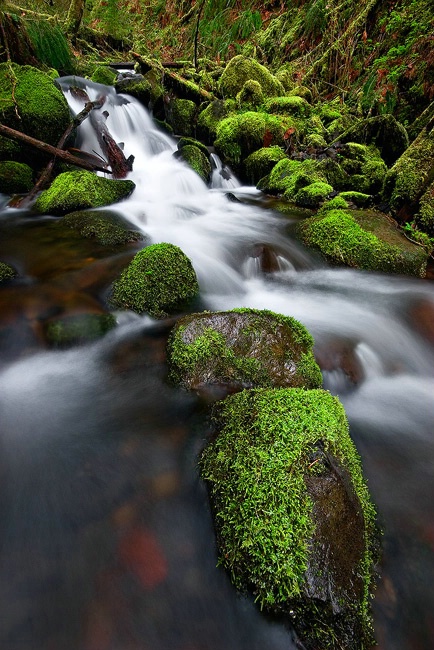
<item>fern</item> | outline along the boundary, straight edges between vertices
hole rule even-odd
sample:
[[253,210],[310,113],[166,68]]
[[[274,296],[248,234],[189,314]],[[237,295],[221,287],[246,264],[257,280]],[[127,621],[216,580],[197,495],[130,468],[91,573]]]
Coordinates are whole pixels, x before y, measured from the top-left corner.
[[26,20],[26,27],[27,33],[39,60],[46,65],[55,69],[62,74],[69,74],[73,72],[73,68],[72,55],[67,41],[63,32],[59,26],[50,22],[39,20]]

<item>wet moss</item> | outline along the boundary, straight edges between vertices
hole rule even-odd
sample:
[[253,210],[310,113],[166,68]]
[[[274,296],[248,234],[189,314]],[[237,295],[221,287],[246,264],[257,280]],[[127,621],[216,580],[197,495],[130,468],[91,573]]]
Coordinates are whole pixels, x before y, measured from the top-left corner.
[[130,263],[113,285],[110,301],[115,308],[128,309],[140,314],[147,313],[154,318],[164,318],[179,311],[187,306],[198,294],[199,288],[195,272],[189,259],[180,248],[169,243],[161,243],[152,245],[138,252]]
[[205,183],[209,182],[211,174],[211,165],[207,157],[200,148],[192,144],[186,144],[177,152],[180,156],[202,179]]
[[29,192],[33,185],[33,173],[31,168],[27,164],[10,161],[0,161],[0,193],[8,194],[23,193]]
[[260,106],[264,101],[264,96],[260,82],[250,79],[244,83],[242,88],[236,97],[237,104],[241,108],[254,108]]
[[11,266],[8,264],[4,262],[0,261],[0,283],[2,283],[13,279],[18,275],[16,270]]
[[419,212],[417,216],[417,224],[428,234],[434,237],[434,181],[422,196],[420,202]]
[[288,159],[282,148],[278,146],[273,146],[271,147],[264,147],[256,151],[246,158],[244,162],[244,166],[248,182],[255,185],[265,176],[270,173],[273,168],[279,160]]
[[148,107],[150,104],[152,93],[152,87],[149,81],[141,76],[141,74],[131,78],[127,77],[123,79],[119,79],[115,84],[116,93],[125,93],[134,97],[145,106]]
[[235,98],[242,89],[246,81],[251,80],[257,81],[261,86],[264,97],[281,96],[285,94],[284,88],[280,81],[275,77],[263,66],[253,59],[239,55],[232,58],[227,65],[220,78],[219,83],[219,90],[224,98]]
[[322,205],[318,214],[322,214],[331,210],[346,209],[349,207],[347,201],[343,197],[341,192],[339,195],[327,201]]
[[115,84],[117,76],[117,73],[108,66],[98,66],[92,74],[91,79],[93,82],[101,84],[110,86]]
[[339,161],[342,168],[350,177],[348,190],[369,194],[375,194],[381,190],[385,176],[387,172],[387,167],[378,150],[374,145],[364,145],[357,143],[347,143],[340,151]]
[[144,240],[144,235],[137,231],[130,230],[124,222],[113,213],[95,210],[96,211],[84,211],[74,212],[67,215],[61,220],[61,223],[79,232],[83,237],[87,238],[94,239],[103,245],[112,246],[117,246],[142,240]]
[[352,212],[334,209],[307,219],[298,224],[297,232],[305,245],[319,251],[332,264],[345,265],[361,269],[414,275],[424,277],[426,270],[427,254],[424,250],[408,241],[390,222],[383,214],[372,211],[359,211]]
[[401,156],[408,147],[409,141],[407,132],[403,125],[398,122],[391,114],[387,114],[364,119],[347,129],[340,137],[340,142],[356,142],[361,144],[374,145],[379,151],[386,164],[390,166]]
[[275,97],[270,99],[265,102],[265,110],[269,113],[291,115],[298,117],[306,118],[310,116],[312,108],[308,102],[302,97],[294,95],[293,96]]
[[317,208],[323,202],[324,202],[333,190],[333,186],[321,181],[317,181],[306,186],[297,191],[294,197],[294,201],[298,206],[312,208]]
[[192,101],[187,99],[182,99],[176,98],[170,102],[170,104],[166,109],[166,119],[173,129],[175,134],[191,137],[195,135],[195,129],[197,110],[196,104]]
[[217,136],[217,129],[218,125],[223,119],[227,117],[237,109],[237,105],[235,100],[215,100],[200,112],[198,117],[197,124],[198,136],[211,145]]
[[[252,592],[260,607],[287,616],[308,643],[307,647],[335,648],[369,648],[372,641],[372,623],[369,604],[376,546],[375,511],[363,478],[359,456],[350,438],[344,409],[337,398],[325,391],[291,388],[245,390],[218,403],[214,408],[213,419],[217,434],[204,450],[200,461],[201,475],[208,483],[219,547],[219,563],[226,568],[235,586],[243,592]],[[347,498],[356,500],[359,519],[360,550],[352,560],[343,582],[345,586],[337,587],[333,570],[326,560],[321,566],[332,593],[336,588],[339,592],[341,619],[328,601],[338,594],[329,593],[318,599],[311,596],[321,578],[312,575],[312,568],[316,566],[315,549],[325,540],[315,539],[316,528],[319,524],[314,492],[308,488],[325,470],[322,460],[334,457],[349,479],[350,489]]]
[[346,202],[351,202],[356,206],[362,208],[368,207],[372,202],[372,196],[368,194],[363,193],[354,191],[343,191],[338,196]]
[[303,386],[309,389],[322,386],[322,376],[313,356],[313,339],[305,327],[295,319],[265,310],[235,309],[227,312],[206,312],[183,317],[172,331],[168,345],[168,357],[171,381],[186,388],[198,388],[205,385],[230,385],[232,389],[255,386]]
[[91,172],[85,171],[63,172],[58,176],[47,190],[43,191],[35,203],[34,208],[36,212],[59,215],[74,211],[105,206],[115,203],[129,196],[135,188],[135,184],[129,180],[113,180],[100,177]]

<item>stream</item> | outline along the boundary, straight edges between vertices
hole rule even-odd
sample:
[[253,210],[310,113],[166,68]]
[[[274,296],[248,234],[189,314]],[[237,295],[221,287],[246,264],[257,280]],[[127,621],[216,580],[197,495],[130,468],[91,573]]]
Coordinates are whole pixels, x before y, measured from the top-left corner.
[[[160,322],[130,313],[116,313],[118,326],[96,342],[65,350],[48,350],[41,335],[44,320],[57,313],[95,313],[102,310],[110,282],[143,242],[125,251],[110,251],[76,234],[57,230],[59,218],[48,215],[36,218],[28,211],[9,208],[8,197],[0,195],[0,259],[15,266],[21,277],[0,290],[0,650],[295,650],[290,629],[263,616],[250,599],[236,593],[218,562],[206,490],[198,476],[197,457],[209,433],[206,402],[198,397],[167,385],[164,341],[173,322]],[[107,126],[117,142],[123,142],[125,154],[136,157],[130,177],[137,185],[130,198],[109,209],[126,219],[152,243],[169,242],[178,245],[191,259],[201,287],[197,310],[223,310],[239,307],[266,309],[295,317],[309,329],[315,340],[315,355],[323,372],[324,386],[343,401],[384,535],[380,577],[373,605],[376,638],[380,650],[431,650],[434,646],[434,285],[432,281],[329,267],[302,247],[291,235],[299,215],[283,216],[270,199],[226,173],[216,155],[211,190],[185,164],[173,157],[177,141],[156,128],[151,116],[136,100],[100,85],[75,78],[61,78],[60,83],[75,114],[84,106],[67,91],[71,84],[85,87],[91,99],[106,93]],[[76,146],[91,152],[101,153],[89,119],[81,125]],[[262,252],[272,255],[274,269],[264,271]]]

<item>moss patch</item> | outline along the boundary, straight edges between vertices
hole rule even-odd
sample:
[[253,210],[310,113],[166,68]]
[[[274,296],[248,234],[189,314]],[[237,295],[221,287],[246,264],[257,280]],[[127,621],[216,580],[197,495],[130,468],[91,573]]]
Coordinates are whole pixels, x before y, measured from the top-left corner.
[[244,162],[244,166],[248,182],[255,185],[265,176],[269,174],[278,161],[284,159],[288,159],[282,148],[278,146],[273,146],[271,147],[264,147],[256,151],[246,158]]
[[202,179],[206,183],[208,183],[211,175],[211,165],[207,157],[200,148],[193,144],[185,144],[177,153]]
[[[251,591],[261,606],[288,615],[297,629],[304,624],[311,628],[302,632],[311,643],[306,647],[337,648],[367,648],[366,640],[371,641],[371,621],[369,609],[375,536],[375,511],[363,478],[358,455],[350,438],[344,410],[337,398],[322,390],[293,389],[259,389],[243,391],[217,404],[214,410],[213,418],[218,434],[204,450],[200,463],[202,476],[208,483],[214,511],[219,548],[219,561],[229,572],[233,582],[241,591]],[[318,512],[314,510],[315,492],[307,486],[325,471],[324,460],[334,457],[348,477],[362,516],[360,520],[361,548],[339,589],[327,563],[316,569],[325,571],[332,591],[338,588],[343,619],[335,629],[328,599],[334,597],[330,593],[310,603],[310,593],[315,590],[315,577],[309,573]],[[338,629],[341,624],[357,631],[357,637],[347,644],[348,630]]]
[[135,184],[129,180],[113,180],[99,177],[89,171],[75,171],[71,172],[65,172],[57,176],[49,188],[41,193],[34,206],[35,210],[41,213],[53,214],[57,215],[84,209],[101,207],[115,203],[129,196],[135,188]]
[[297,232],[305,245],[321,252],[326,259],[333,264],[342,264],[362,269],[414,275],[424,277],[426,270],[427,254],[423,249],[409,242],[387,218],[380,213],[372,211],[357,211],[331,210],[300,222],[297,227]]
[[138,252],[128,266],[114,283],[111,298],[112,305],[119,308],[132,310],[140,314],[146,312],[155,318],[164,318],[184,308],[197,296],[199,289],[195,272],[189,259],[180,248],[168,243],[161,243],[152,245]]
[[10,161],[0,162],[0,193],[8,194],[23,193],[29,192],[33,185],[33,173],[31,168],[27,164]]
[[308,102],[303,97],[297,96],[287,96],[283,97],[277,97],[269,99],[265,104],[265,109],[268,113],[292,115],[295,116],[305,118],[310,116],[312,108]]
[[109,314],[80,314],[78,315],[73,315],[51,321],[46,325],[45,332],[47,342],[52,346],[58,348],[64,348],[89,342],[100,338],[117,325],[113,315]]
[[279,80],[275,77],[263,66],[253,59],[239,55],[232,58],[227,65],[219,81],[219,92],[226,98],[235,98],[242,89],[246,81],[251,80],[257,81],[260,85],[264,96],[268,97],[285,95],[285,91],[283,86]]
[[125,223],[113,213],[101,211],[81,211],[71,213],[67,215],[62,219],[61,223],[79,232],[83,237],[87,238],[94,239],[103,245],[112,246],[117,246],[137,241],[144,240],[144,235],[137,231],[129,230]]
[[333,190],[333,186],[321,181],[317,181],[302,188],[296,193],[294,198],[295,202],[298,206],[312,208],[317,208],[321,203],[325,201],[327,197]]
[[1,283],[14,279],[17,275],[17,273],[13,267],[8,264],[4,262],[0,261],[0,283]]

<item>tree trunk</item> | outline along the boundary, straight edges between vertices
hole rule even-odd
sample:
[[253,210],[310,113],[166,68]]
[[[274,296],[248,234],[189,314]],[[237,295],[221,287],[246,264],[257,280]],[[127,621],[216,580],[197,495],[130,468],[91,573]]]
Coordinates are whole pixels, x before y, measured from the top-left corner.
[[84,0],[71,0],[65,27],[67,33],[72,35],[72,37],[76,35],[80,27],[84,11]]

